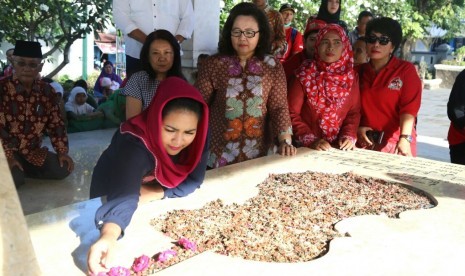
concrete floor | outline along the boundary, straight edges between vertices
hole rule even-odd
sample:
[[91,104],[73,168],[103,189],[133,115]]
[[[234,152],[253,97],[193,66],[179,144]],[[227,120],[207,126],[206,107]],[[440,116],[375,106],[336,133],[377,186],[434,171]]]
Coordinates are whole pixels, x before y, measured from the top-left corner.
[[[26,215],[67,205],[78,202],[81,202],[88,199],[90,182],[93,168],[101,153],[109,144],[112,136],[116,129],[105,129],[96,131],[73,133],[69,135],[70,145],[70,154],[75,162],[75,170],[69,177],[61,181],[39,180],[28,179],[26,184],[18,189],[18,192],[23,209]],[[446,89],[437,89],[435,90],[424,90],[423,95],[421,108],[418,117],[418,156],[439,161],[450,162],[449,155],[448,144],[446,138],[449,125],[449,121],[446,114],[446,106],[450,91]],[[45,144],[50,144],[46,140]]]

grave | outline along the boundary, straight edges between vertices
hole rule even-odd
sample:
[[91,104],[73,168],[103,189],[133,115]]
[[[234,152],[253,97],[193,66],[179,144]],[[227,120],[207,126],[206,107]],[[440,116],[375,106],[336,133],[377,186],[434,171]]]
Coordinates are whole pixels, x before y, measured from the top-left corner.
[[26,222],[16,190],[15,186],[12,179],[4,153],[3,147],[0,145],[0,235],[0,275],[41,275],[40,269],[33,249]]
[[[384,216],[362,216],[345,219],[336,224],[336,229],[342,233],[348,233],[347,237],[337,238],[330,242],[328,253],[322,257],[308,262],[298,263],[270,263],[251,261],[229,257],[207,251],[162,271],[157,275],[255,275],[272,274],[307,275],[459,275],[465,273],[465,269],[462,265],[465,247],[465,172],[462,166],[420,158],[411,158],[363,150],[345,152],[337,150],[322,152],[299,148],[298,156],[291,158],[277,155],[265,157],[209,171],[202,187],[186,198],[164,200],[141,205],[136,212],[124,238],[119,241],[115,264],[130,267],[134,258],[144,254],[151,256],[172,246],[173,241],[150,225],[150,220],[171,210],[200,208],[208,202],[220,198],[226,203],[240,203],[257,194],[256,185],[262,181],[271,173],[302,172],[307,170],[330,173],[341,173],[351,171],[357,174],[381,178],[406,184],[430,194],[437,202],[437,206],[431,209],[414,210],[401,213],[398,219],[391,219]],[[99,237],[93,221],[95,211],[100,205],[100,200],[94,199],[30,215],[26,219],[39,265],[44,275],[73,275],[85,275],[87,249]]]

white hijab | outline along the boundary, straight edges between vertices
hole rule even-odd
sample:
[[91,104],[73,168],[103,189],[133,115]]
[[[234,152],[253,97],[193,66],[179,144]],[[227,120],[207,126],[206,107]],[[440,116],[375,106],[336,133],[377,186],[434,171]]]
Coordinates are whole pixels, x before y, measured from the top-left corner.
[[65,109],[67,112],[69,111],[79,115],[90,113],[94,111],[93,107],[86,103],[80,105],[75,102],[75,98],[77,94],[81,93],[85,93],[86,100],[88,96],[84,88],[78,86],[76,87],[75,87],[71,90],[70,95],[66,104],[65,105]]

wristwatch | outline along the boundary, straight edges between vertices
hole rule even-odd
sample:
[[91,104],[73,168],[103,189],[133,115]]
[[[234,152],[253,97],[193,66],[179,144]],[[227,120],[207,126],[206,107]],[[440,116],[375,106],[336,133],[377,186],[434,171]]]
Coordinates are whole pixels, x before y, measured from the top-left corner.
[[289,138],[287,138],[282,140],[281,139],[280,144],[284,144],[283,143],[290,146],[292,145],[292,140]]
[[410,144],[413,140],[413,137],[410,135],[404,134],[402,134],[398,137],[403,138],[405,138]]

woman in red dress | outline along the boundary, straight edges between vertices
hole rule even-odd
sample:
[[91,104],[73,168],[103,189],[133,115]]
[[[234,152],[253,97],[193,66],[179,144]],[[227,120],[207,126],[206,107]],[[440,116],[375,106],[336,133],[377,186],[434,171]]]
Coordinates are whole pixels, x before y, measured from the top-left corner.
[[[400,24],[391,18],[384,17],[374,19],[368,23],[366,33],[367,51],[370,61],[355,68],[360,75],[361,119],[358,135],[358,145],[364,148],[370,148],[379,151],[409,156],[416,156],[416,142],[415,119],[420,108],[422,88],[421,81],[412,63],[398,59],[394,55],[402,40],[402,30]],[[384,133],[377,142],[367,136],[367,131]]]
[[319,150],[328,150],[333,146],[343,150],[353,149],[356,141],[356,136],[360,118],[360,107],[358,77],[353,68],[353,57],[350,43],[342,27],[336,24],[329,24],[320,30],[317,36],[315,58],[314,60],[306,60],[297,71],[296,77],[290,86],[288,98],[290,112],[295,141],[296,145],[308,147]]

